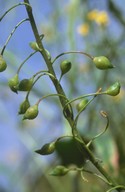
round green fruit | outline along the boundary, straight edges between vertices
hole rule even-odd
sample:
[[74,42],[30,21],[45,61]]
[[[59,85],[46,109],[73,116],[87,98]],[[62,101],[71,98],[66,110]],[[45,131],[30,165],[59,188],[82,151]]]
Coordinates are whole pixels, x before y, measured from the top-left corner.
[[[72,165],[72,164],[77,166],[80,167],[84,165],[86,160],[89,159],[81,143],[74,138],[72,137],[70,138],[68,138],[62,139],[56,142],[55,149],[56,152],[60,159],[62,165],[67,166]],[[88,143],[88,139],[83,138],[85,139],[83,140],[87,143]],[[93,146],[91,146],[92,148],[90,149],[93,149]]]
[[103,56],[97,56],[99,57],[94,57],[93,61],[96,67],[99,69],[103,70],[115,67],[111,64],[111,63],[107,57]]
[[85,110],[87,103],[88,103],[88,99],[82,99],[77,105],[76,107],[78,112]]
[[63,75],[68,72],[71,68],[71,66],[72,66],[70,61],[66,60],[65,60],[61,62],[60,67],[62,75]]
[[21,91],[30,91],[30,89],[31,89],[33,84],[34,78],[29,78],[31,79],[25,79],[21,80],[18,86],[18,90]]
[[120,89],[121,87],[119,82],[117,82],[115,83],[106,90],[106,94],[113,96],[115,96],[119,94],[120,93]]
[[32,49],[36,51],[40,51],[40,49],[37,43],[35,42],[30,42],[29,44]]
[[17,73],[13,78],[9,79],[8,84],[10,88],[13,92],[17,93],[17,89],[19,82],[19,78]]
[[23,120],[27,119],[32,120],[30,119],[35,119],[37,117],[38,113],[38,105],[36,104],[32,106],[27,109],[23,117]]
[[25,99],[20,105],[20,106],[18,114],[24,114],[26,111],[30,106],[29,100],[27,99]]
[[0,57],[0,72],[4,72],[2,71],[6,70],[7,66],[6,62],[3,58],[1,54]]

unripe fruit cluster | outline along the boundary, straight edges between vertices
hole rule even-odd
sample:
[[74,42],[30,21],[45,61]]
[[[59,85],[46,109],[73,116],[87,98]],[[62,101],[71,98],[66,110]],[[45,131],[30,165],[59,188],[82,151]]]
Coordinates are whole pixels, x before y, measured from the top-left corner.
[[12,91],[17,93],[19,91],[30,91],[32,87],[34,79],[33,77],[29,79],[24,79],[20,81],[19,80],[18,74],[15,75],[15,76],[10,79],[9,78],[8,84],[10,88]]
[[16,88],[20,91],[30,91],[30,89],[31,89],[33,84],[34,78],[29,78],[31,79],[24,79],[20,81],[18,87]]

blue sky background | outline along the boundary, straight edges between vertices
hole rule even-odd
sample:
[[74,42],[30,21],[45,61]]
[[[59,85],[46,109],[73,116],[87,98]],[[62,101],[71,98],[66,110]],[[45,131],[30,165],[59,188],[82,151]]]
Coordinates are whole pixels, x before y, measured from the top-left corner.
[[[67,125],[63,118],[61,118],[59,106],[54,104],[52,99],[48,99],[40,104],[40,114],[36,120],[22,122],[21,118],[18,114],[18,110],[20,103],[25,99],[25,93],[16,94],[10,91],[7,85],[8,79],[12,77],[20,64],[32,51],[28,43],[35,40],[31,30],[29,23],[25,22],[18,28],[7,46],[4,56],[5,56],[8,66],[6,71],[0,74],[0,187],[5,189],[9,192],[11,191],[26,192],[25,178],[31,173],[36,174],[41,167],[42,166],[43,173],[45,168],[54,157],[55,156],[41,158],[33,152],[35,150],[47,142],[49,142],[66,131],[64,127]],[[48,28],[52,34],[52,38],[45,35],[43,41],[44,45],[50,52],[53,58],[61,52],[69,50],[73,45],[72,39],[69,40],[69,35],[67,38],[69,21],[67,21],[68,15],[64,14],[68,5],[74,1],[60,1],[48,0],[44,1],[38,0],[31,0],[34,16],[35,16],[39,31],[41,34],[44,27]],[[27,17],[26,11],[24,6],[20,6],[8,13],[0,24],[0,47],[3,46],[8,36],[18,22]],[[20,74],[20,78],[28,78],[32,76],[34,72],[45,68],[45,63],[38,53],[24,65],[24,66]],[[55,90],[47,77],[42,81],[38,82],[35,88],[38,92],[32,91],[30,98],[32,103],[36,102],[38,98],[49,92],[55,92]],[[109,12],[110,20],[110,24],[108,27],[108,33],[111,35],[112,39],[118,38],[124,30],[114,17]],[[83,38],[74,30],[73,35],[75,43],[75,49],[82,50],[86,47],[87,37]],[[89,0],[91,9],[107,10],[107,0],[95,0],[90,2]],[[13,5],[22,1],[15,0],[11,1],[0,0],[0,16],[9,8]],[[125,7],[122,0],[117,1],[113,0],[123,12],[124,17],[125,15]],[[82,22],[81,18],[77,16],[73,25],[74,29]],[[70,85],[64,81],[62,83],[69,96],[70,94],[69,89]],[[55,63],[56,72],[58,77],[60,74],[58,63]],[[86,87],[86,90],[93,90],[93,86]],[[79,10],[73,13],[79,16]],[[85,58],[80,56],[80,60]],[[81,89],[81,85],[79,85],[79,90]],[[55,22],[53,25],[54,18],[55,16]],[[14,184],[16,181],[16,187]],[[56,26],[56,29],[53,27]],[[27,172],[24,170],[27,169]]]

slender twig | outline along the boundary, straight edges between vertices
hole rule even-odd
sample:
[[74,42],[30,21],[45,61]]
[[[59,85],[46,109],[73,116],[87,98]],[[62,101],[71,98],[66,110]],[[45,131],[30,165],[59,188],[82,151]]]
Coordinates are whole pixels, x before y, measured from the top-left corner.
[[86,94],[83,95],[78,97],[71,100],[66,103],[63,109],[65,115],[65,110],[68,105],[76,101],[77,100],[83,99],[83,98],[87,97],[94,96],[94,97],[98,95],[102,95],[106,94],[105,90],[104,92],[99,92]]
[[[81,109],[78,113],[74,120],[74,124],[72,128],[72,132],[75,137],[74,133],[76,132],[75,129],[75,128],[77,124],[78,119],[80,115],[83,111],[83,109]],[[95,99],[96,95],[91,99],[90,99],[84,107],[85,108]]]
[[105,192],[112,192],[110,191],[117,189],[115,190],[122,188],[120,189],[124,189],[125,191],[125,186],[121,185],[118,185],[112,188]]
[[[97,94],[95,94],[93,98],[89,100],[85,106],[84,105],[84,109],[81,109],[78,113],[74,120],[74,123],[72,129],[72,133],[74,136],[75,138],[76,129],[75,131],[76,128],[78,119],[80,115],[87,106],[96,98]],[[100,93],[102,89],[103,88],[99,88],[97,92],[95,93]],[[65,105],[63,111],[64,115],[66,114],[64,113],[65,111]],[[82,99],[87,96],[88,95],[84,95]],[[71,102],[74,100],[72,100],[68,101]],[[78,99],[80,98],[76,98],[74,99]],[[103,93],[104,93],[104,92],[103,91]],[[70,103],[70,104],[71,104],[72,103]]]
[[104,130],[92,138],[87,145],[89,147],[92,142],[96,139],[104,134],[107,130],[109,126],[109,118],[106,112],[102,111],[100,113],[103,117],[107,119],[107,122],[105,127]]
[[10,8],[0,17],[0,22],[6,15],[7,14],[13,9],[21,5],[29,6],[31,9],[31,6],[27,3],[22,2],[17,4],[16,4]]
[[[82,173],[85,172],[93,175],[97,177],[109,185],[111,184],[105,179],[105,178],[98,174],[86,169],[82,167],[82,168],[75,167],[71,168],[73,167],[69,168],[70,171],[78,171]],[[81,175],[83,179],[84,181],[83,175]]]
[[42,100],[48,97],[50,97],[54,96],[55,98],[55,96],[62,97],[66,99],[67,99],[64,95],[58,94],[49,94],[47,95],[46,95],[42,97],[38,100],[36,104],[38,105]]
[[31,53],[20,65],[17,71],[17,73],[18,75],[22,67],[25,63],[28,59],[29,61],[29,58],[33,56],[37,51],[35,51]]
[[28,18],[21,20],[15,27],[10,34],[7,39],[1,51],[1,55],[3,55],[5,49],[11,38],[18,27],[24,22],[29,20],[29,18]]
[[55,57],[55,59],[51,62],[53,63],[60,57],[67,54],[82,54],[88,57],[93,60],[94,57],[87,53],[82,51],[66,51],[68,52],[64,52]]
[[[27,92],[26,99],[28,99],[30,93],[33,87],[36,83],[42,76],[46,75],[50,76],[54,78],[55,77],[51,75],[53,74],[48,73],[48,71],[42,70],[33,75],[33,78],[35,78],[39,73],[40,74],[37,78],[35,80],[32,85],[30,90]],[[42,73],[41,75],[40,73]]]

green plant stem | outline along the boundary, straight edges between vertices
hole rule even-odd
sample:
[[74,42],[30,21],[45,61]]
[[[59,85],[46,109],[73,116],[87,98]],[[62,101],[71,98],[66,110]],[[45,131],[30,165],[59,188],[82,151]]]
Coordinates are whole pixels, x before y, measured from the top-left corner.
[[[54,78],[50,77],[55,87],[58,94],[63,95],[65,96],[63,97],[66,97],[65,92],[64,92],[62,87],[56,77],[56,75],[52,66],[52,62],[51,61],[48,57],[45,49],[44,48],[43,44],[42,44],[41,40],[36,24],[32,13],[32,9],[30,7],[26,6],[27,13],[29,17],[31,26],[35,37],[37,43],[39,48],[40,48],[40,52],[42,55],[47,65],[49,72],[50,73],[56,78]],[[67,118],[71,126],[72,126],[73,122],[72,123],[73,115],[72,113],[71,115],[71,111],[69,107],[68,106],[66,111],[67,115]],[[67,100],[65,98],[61,97],[59,97],[60,101],[63,107],[66,104]],[[24,2],[30,5],[29,0],[24,0]]]
[[109,184],[109,185],[115,187],[113,186],[117,186],[117,183],[112,179],[101,165],[99,161],[96,159],[91,151],[86,145],[84,141],[80,141],[82,140],[80,139],[77,137],[76,136],[76,140],[78,140],[82,145],[85,151],[88,155],[89,159],[99,171],[107,180]]
[[[64,95],[64,99],[62,96],[60,98],[59,96],[60,100],[62,106],[65,106],[67,102],[67,99],[65,99],[66,96],[64,91],[56,77],[54,70],[52,66],[52,64],[51,60],[48,59],[46,52],[40,38],[36,24],[32,13],[32,9],[28,6],[26,6],[26,8],[30,21],[31,26],[38,45],[41,51],[40,52],[42,55],[47,65],[48,69],[51,74],[55,76],[55,79],[54,79],[51,77],[50,77],[56,89],[58,94],[63,95]],[[82,145],[84,149],[87,153],[89,158],[92,163],[100,172],[107,180],[110,184],[111,187],[116,187],[117,185],[117,184],[108,174],[93,155],[93,154],[90,149],[86,146],[85,142],[78,137],[75,138],[82,144]],[[66,119],[67,119],[71,127],[73,126],[74,122],[73,115],[70,109],[68,107],[67,114]],[[29,0],[24,0],[24,2],[30,5]],[[121,191],[120,189],[116,189],[116,190]]]

